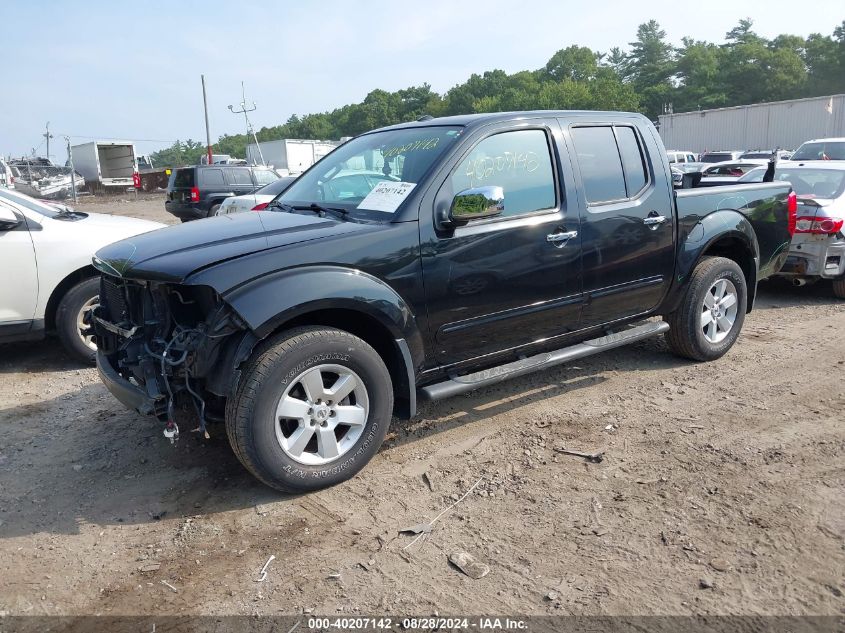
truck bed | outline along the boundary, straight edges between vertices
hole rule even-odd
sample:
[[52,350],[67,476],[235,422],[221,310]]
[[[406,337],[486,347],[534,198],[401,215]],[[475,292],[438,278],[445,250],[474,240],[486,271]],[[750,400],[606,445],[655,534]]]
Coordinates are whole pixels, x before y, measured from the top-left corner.
[[766,279],[779,271],[787,258],[791,237],[789,225],[787,198],[792,186],[785,182],[770,182],[676,190],[679,233],[679,243],[684,244],[688,238],[694,242],[696,227],[701,223],[710,221],[721,222],[719,211],[732,210],[740,213],[748,219],[756,234],[759,247],[759,269],[758,280]]

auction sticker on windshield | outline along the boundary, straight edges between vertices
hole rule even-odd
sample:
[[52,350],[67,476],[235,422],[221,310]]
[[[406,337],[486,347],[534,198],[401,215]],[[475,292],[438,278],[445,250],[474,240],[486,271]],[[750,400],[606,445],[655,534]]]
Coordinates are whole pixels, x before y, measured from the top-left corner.
[[380,181],[372,190],[361,202],[357,208],[362,209],[381,211],[392,213],[396,211],[401,204],[407,197],[415,186],[415,183],[384,181]]

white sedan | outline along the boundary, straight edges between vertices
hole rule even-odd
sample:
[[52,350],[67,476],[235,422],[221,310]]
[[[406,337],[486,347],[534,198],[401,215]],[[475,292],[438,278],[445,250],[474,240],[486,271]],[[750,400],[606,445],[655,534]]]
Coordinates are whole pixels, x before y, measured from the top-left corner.
[[259,211],[265,209],[269,203],[277,196],[286,190],[296,179],[296,177],[288,176],[284,176],[254,192],[254,193],[226,198],[221,205],[216,215],[221,215],[238,213],[248,211]]
[[18,192],[0,189],[0,269],[6,272],[0,283],[0,343],[39,339],[49,332],[55,332],[71,355],[78,360],[91,363],[95,355],[96,348],[83,318],[96,305],[99,293],[99,277],[92,265],[93,254],[107,244],[166,226],[160,223],[131,218],[79,212],[68,208],[49,205]]

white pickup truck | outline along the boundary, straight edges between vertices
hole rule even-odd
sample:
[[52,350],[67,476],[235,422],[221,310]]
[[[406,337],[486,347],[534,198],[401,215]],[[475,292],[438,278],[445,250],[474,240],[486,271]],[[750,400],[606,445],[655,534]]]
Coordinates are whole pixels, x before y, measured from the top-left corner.
[[5,271],[0,283],[0,343],[43,338],[46,333],[55,332],[71,355],[78,360],[90,363],[94,359],[96,348],[84,322],[85,313],[98,303],[99,278],[91,263],[94,252],[108,244],[162,227],[159,223],[130,218],[79,212],[66,207],[47,204],[20,193],[0,188],[0,270]]

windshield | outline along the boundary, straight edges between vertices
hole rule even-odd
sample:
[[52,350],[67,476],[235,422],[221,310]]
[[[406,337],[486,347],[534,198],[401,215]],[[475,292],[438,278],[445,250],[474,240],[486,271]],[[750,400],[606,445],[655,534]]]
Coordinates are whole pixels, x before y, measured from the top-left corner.
[[818,142],[806,142],[792,155],[791,160],[797,161],[804,160],[845,160],[845,141],[828,142],[820,141]]
[[295,180],[295,177],[282,177],[256,191],[256,195],[268,195],[275,196],[279,194],[289,187],[291,183]]
[[787,168],[777,169],[775,173],[775,179],[790,182],[798,197],[831,199],[839,197],[845,188],[845,170],[827,169],[809,169],[803,168],[793,169]]
[[23,207],[47,217],[54,218],[58,215],[61,209],[54,206],[48,205],[26,195],[4,189],[0,189],[0,198],[4,198]]
[[348,211],[379,212],[375,217],[382,218],[384,213],[395,213],[416,184],[422,180],[440,156],[461,135],[462,127],[420,127],[383,131],[357,137],[340,146],[300,177],[278,198],[279,202],[293,206],[306,206],[315,203]]
[[760,166],[762,167],[757,167],[749,171],[739,178],[737,182],[743,182],[741,183],[752,182],[762,182],[768,167],[764,167]]
[[733,155],[729,153],[706,153],[701,157],[700,162],[707,163],[714,163],[728,161],[733,159]]

